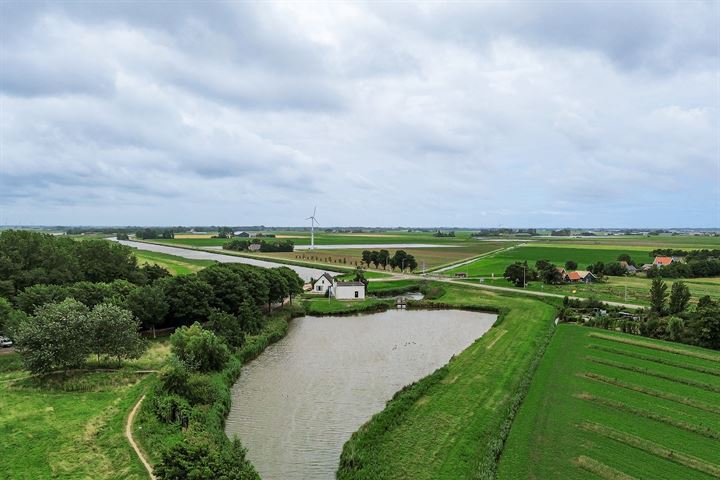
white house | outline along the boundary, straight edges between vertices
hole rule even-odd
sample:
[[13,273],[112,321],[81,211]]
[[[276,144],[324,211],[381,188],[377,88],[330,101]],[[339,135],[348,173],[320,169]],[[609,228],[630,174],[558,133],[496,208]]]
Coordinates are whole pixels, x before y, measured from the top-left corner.
[[331,295],[340,300],[349,299],[365,299],[365,292],[366,288],[363,282],[356,281],[344,282],[335,280],[331,291]]
[[322,276],[313,282],[312,287],[312,293],[324,294],[330,289],[332,288],[334,281],[333,277],[325,271]]

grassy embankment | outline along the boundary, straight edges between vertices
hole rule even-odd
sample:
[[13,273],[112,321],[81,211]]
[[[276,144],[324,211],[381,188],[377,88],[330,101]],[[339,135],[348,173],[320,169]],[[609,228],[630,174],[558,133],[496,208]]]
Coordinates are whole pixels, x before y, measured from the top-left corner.
[[338,479],[406,478],[415,480],[468,478],[492,472],[511,420],[521,400],[535,364],[553,329],[555,307],[539,300],[495,293],[453,285],[442,285],[446,292],[435,302],[420,302],[420,306],[439,306],[501,311],[500,316],[494,327],[467,349],[453,358],[448,365],[397,393],[384,409],[354,434],[344,447]]
[[18,354],[0,355],[0,457],[2,462],[1,478],[25,479],[53,478],[134,479],[147,479],[147,473],[124,437],[124,427],[128,412],[147,387],[148,377],[137,370],[153,369],[162,364],[168,351],[167,342],[157,340],[139,360],[124,363],[118,371],[78,371],[54,374],[41,379],[23,371]]
[[137,249],[133,249],[133,254],[137,257],[139,265],[148,264],[153,264],[158,265],[166,269],[173,275],[182,275],[194,273],[217,262],[210,260],[203,260],[191,259],[163,253],[147,251]]
[[648,478],[707,479],[720,478],[720,352],[574,325],[560,325],[534,378],[527,397],[512,427],[499,469],[499,479],[536,478],[583,479],[587,478],[618,479]]

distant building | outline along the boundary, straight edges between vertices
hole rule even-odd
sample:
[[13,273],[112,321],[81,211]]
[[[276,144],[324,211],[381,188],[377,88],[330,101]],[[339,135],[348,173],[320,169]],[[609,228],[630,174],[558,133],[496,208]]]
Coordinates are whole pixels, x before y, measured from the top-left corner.
[[578,282],[587,283],[593,283],[597,281],[597,277],[591,272],[587,271],[573,271],[567,273],[567,277],[568,281],[575,283],[580,283]]
[[629,274],[634,274],[637,272],[637,268],[633,265],[625,261],[620,261],[619,263],[622,268]]
[[660,268],[661,267],[667,266],[674,262],[674,258],[672,257],[660,256],[659,257],[655,257],[653,264],[654,265]]
[[238,237],[249,238],[253,238],[257,236],[257,235],[258,234],[244,231],[235,231],[237,232],[233,232],[233,236]]
[[655,264],[643,264],[640,269],[645,272],[649,271],[654,265]]

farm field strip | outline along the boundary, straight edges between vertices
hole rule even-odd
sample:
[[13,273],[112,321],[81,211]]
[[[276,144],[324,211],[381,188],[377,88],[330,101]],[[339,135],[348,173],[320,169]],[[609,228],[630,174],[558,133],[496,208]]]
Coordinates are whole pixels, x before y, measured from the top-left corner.
[[717,447],[720,436],[720,380],[717,375],[718,357],[714,352],[699,348],[573,325],[560,325],[533,380],[529,393],[514,422],[500,462],[498,479],[543,478],[585,479],[589,472],[601,478],[665,478],[704,479],[720,476],[720,451]]
[[157,252],[153,252],[134,249],[133,253],[137,258],[139,264],[153,264],[158,265],[168,270],[174,275],[182,275],[196,272],[215,263],[213,260],[204,260],[190,259],[173,255]]

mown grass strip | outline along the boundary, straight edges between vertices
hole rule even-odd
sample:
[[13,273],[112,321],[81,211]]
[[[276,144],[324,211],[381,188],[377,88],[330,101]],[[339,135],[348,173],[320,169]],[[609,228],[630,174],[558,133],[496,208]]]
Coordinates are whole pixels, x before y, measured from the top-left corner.
[[710,384],[690,379],[662,373],[650,370],[646,368],[614,361],[590,356],[585,357],[585,359],[593,363],[612,367],[657,378],[701,389],[715,393],[720,393],[720,387]]
[[646,418],[694,433],[713,439],[720,440],[720,432],[704,427],[673,418],[658,414],[654,412],[634,407],[625,403],[619,402],[606,398],[596,396],[585,392],[573,395],[577,398],[588,401],[595,404],[601,405],[623,412],[628,413]]
[[655,344],[622,337],[593,332],[588,335],[590,337],[625,344],[681,355],[720,363],[720,356],[689,350],[672,347],[668,345]]
[[589,344],[586,348],[594,349],[623,356],[647,361],[683,369],[720,377],[720,370],[711,369],[706,367],[679,362],[664,358],[652,355],[648,355],[628,350],[625,350],[603,345]]
[[703,410],[712,413],[720,414],[720,407],[715,406],[677,395],[656,390],[629,383],[617,379],[589,372],[580,375],[586,378],[640,393],[659,398],[671,401]]
[[620,471],[606,465],[592,458],[585,456],[581,456],[576,458],[574,463],[579,467],[605,480],[636,480],[635,478]]
[[672,450],[654,442],[592,422],[585,422],[579,425],[579,428],[597,434],[670,461],[687,467],[716,477],[720,477],[720,466],[705,461],[696,457],[680,452]]

